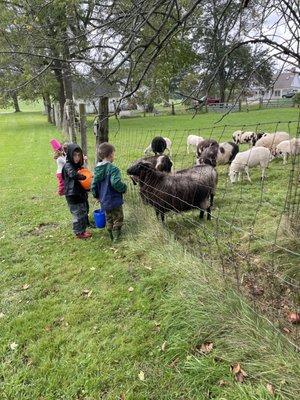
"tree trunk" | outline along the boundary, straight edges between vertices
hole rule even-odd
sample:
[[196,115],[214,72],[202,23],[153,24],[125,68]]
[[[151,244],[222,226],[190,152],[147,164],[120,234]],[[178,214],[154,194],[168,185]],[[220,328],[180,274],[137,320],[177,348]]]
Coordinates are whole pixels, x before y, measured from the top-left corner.
[[52,117],[51,113],[52,109],[51,105],[51,101],[49,93],[44,93],[43,95],[44,105],[45,103],[45,108],[47,115],[47,119],[49,123],[52,123]]
[[108,134],[109,133],[108,128],[109,128],[108,123],[109,112],[108,103],[108,97],[101,97],[99,100],[99,121],[98,130],[96,136],[96,147],[95,151],[96,151],[95,159],[96,163],[99,161],[98,152],[98,148],[100,144],[104,142],[108,142],[109,139]]
[[226,77],[225,68],[224,64],[220,64],[218,68],[218,80],[219,92],[220,102],[223,103],[225,102],[225,98],[226,82]]
[[61,62],[56,60],[55,64],[54,73],[55,73],[55,77],[59,85],[59,89],[58,98],[60,109],[59,115],[60,117],[58,121],[56,121],[58,127],[62,128],[63,124],[64,107],[66,99],[65,97],[63,80]]
[[20,108],[19,107],[18,99],[17,94],[18,93],[14,92],[12,94],[13,103],[14,103],[15,112],[21,112]]
[[[65,62],[63,66],[63,78],[66,101],[65,106],[66,104],[66,111],[68,131],[71,143],[76,143],[77,139],[76,138],[75,112],[75,108],[73,98],[73,93],[72,82],[71,71],[69,63]],[[68,49],[67,48],[66,53],[68,53]]]
[[86,113],[85,104],[81,103],[80,105],[79,103],[80,124],[81,143],[81,147],[83,152],[83,154],[87,156],[87,132],[86,117]]

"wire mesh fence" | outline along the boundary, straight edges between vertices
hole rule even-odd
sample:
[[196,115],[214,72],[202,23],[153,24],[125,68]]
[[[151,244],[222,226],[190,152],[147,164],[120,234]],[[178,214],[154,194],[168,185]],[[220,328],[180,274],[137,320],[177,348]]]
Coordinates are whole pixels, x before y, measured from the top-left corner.
[[[260,180],[259,168],[251,169],[252,183],[242,181],[231,185],[228,179],[228,165],[217,167],[219,177],[212,216],[212,221],[199,221],[199,207],[191,206],[192,210],[185,213],[168,212],[165,224],[166,233],[174,238],[200,261],[218,269],[223,278],[224,285],[233,285],[250,303],[255,311],[267,319],[274,329],[295,347],[299,346],[299,332],[296,325],[291,323],[290,314],[298,311],[300,280],[299,270],[300,260],[299,235],[295,234],[295,229],[299,228],[299,177],[300,171],[299,156],[290,157],[288,164],[284,165],[281,158],[275,159],[269,164],[267,180]],[[267,132],[286,131],[293,137],[299,136],[298,121],[289,121],[236,126],[229,125],[206,127],[195,130],[152,130],[133,132],[123,130],[112,134],[111,140],[117,147],[117,163],[122,167],[124,175],[128,166],[141,157],[154,136],[168,137],[172,141],[171,158],[174,164],[174,171],[192,167],[195,163],[195,151],[188,153],[186,145],[187,136],[192,134],[207,138],[213,138],[220,142],[232,140],[232,132],[238,129],[257,132]],[[151,206],[144,204],[139,194],[139,186],[133,186],[129,179],[129,188],[126,198],[126,206],[137,225],[141,218],[149,218],[149,213],[154,215],[155,201],[159,205],[160,199],[157,195]],[[248,150],[249,144],[240,145],[240,151]],[[158,188],[152,187],[153,192]]]

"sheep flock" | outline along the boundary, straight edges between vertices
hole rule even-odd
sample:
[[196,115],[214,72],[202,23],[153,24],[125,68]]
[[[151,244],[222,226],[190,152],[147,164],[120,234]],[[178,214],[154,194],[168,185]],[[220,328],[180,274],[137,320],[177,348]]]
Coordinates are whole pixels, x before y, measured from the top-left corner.
[[[168,137],[155,136],[144,152],[144,156],[136,161],[127,169],[127,173],[131,178],[133,183],[139,186],[139,191],[142,201],[154,208],[157,216],[164,222],[165,214],[170,211],[179,213],[198,208],[200,219],[203,219],[206,211],[208,220],[211,219],[214,198],[217,191],[218,175],[218,165],[229,165],[228,173],[229,181],[233,184],[246,176],[251,183],[250,168],[261,167],[261,179],[266,179],[266,171],[271,161],[277,157],[283,157],[283,164],[286,164],[288,156],[295,156],[300,154],[300,139],[292,138],[287,132],[259,133],[248,131],[235,131],[232,135],[232,141],[220,143],[213,139],[207,139],[194,135],[188,135],[186,142],[186,151],[188,155],[193,148],[196,162],[190,168],[175,170],[174,163],[171,159],[172,149],[172,142]],[[249,150],[240,151],[240,144],[249,144]]]

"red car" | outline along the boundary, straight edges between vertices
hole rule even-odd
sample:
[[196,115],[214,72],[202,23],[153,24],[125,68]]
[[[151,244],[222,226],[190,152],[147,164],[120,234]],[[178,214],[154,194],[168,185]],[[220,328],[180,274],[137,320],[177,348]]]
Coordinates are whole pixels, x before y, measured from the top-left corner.
[[212,104],[216,104],[220,103],[220,99],[213,98],[211,97],[207,97],[206,100],[206,104],[208,105]]

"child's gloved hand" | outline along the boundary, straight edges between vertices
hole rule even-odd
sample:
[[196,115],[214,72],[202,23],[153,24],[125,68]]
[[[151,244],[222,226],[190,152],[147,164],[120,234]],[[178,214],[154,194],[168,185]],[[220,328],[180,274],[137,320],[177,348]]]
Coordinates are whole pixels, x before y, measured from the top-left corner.
[[86,176],[78,173],[77,176],[78,176],[78,180],[85,180],[86,178]]

